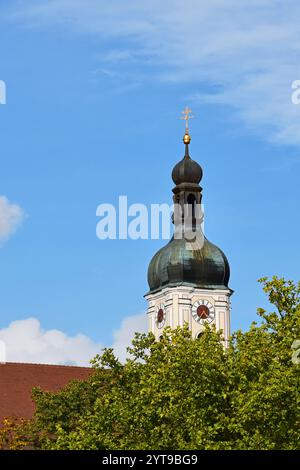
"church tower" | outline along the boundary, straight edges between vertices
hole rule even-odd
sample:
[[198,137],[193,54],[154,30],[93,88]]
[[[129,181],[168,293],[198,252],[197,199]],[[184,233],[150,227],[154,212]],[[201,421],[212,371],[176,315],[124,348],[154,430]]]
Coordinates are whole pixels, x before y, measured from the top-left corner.
[[148,305],[149,330],[159,339],[165,326],[175,327],[182,326],[187,323],[194,338],[200,337],[206,323],[214,324],[217,330],[222,330],[226,346],[230,335],[230,297],[233,291],[228,287],[230,272],[229,264],[225,255],[219,248],[205,238],[201,224],[203,217],[201,209],[202,189],[199,184],[202,178],[202,167],[190,158],[189,151],[190,138],[188,126],[190,111],[187,107],[183,113],[186,121],[186,130],[183,140],[185,147],[185,154],[182,160],[173,167],[172,178],[175,185],[173,189],[174,215],[173,213],[174,234],[170,242],[156,253],[149,264],[148,273],[149,292],[145,295]]

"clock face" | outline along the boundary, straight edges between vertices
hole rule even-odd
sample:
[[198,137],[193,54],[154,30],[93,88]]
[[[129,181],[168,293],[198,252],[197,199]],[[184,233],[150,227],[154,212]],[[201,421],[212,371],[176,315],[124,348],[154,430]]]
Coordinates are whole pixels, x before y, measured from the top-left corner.
[[166,318],[166,314],[164,304],[161,304],[156,307],[156,323],[158,328],[162,328],[165,324]]
[[215,316],[214,308],[212,304],[209,301],[200,299],[201,300],[196,301],[193,306],[192,309],[192,315],[195,321],[202,324],[206,323],[210,323],[214,320]]

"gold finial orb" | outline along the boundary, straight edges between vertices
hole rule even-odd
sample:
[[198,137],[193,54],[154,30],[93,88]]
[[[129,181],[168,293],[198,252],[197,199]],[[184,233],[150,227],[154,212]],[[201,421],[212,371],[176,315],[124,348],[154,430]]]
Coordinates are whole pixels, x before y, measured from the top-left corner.
[[186,132],[183,138],[184,145],[185,144],[189,144],[191,142],[191,138],[188,132]]

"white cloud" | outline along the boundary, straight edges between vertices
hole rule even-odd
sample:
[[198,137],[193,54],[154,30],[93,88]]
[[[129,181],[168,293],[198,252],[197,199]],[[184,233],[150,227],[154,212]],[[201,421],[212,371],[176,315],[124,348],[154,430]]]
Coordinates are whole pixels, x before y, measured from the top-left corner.
[[39,321],[35,318],[29,318],[27,319],[14,321],[6,328],[0,330],[0,340],[5,343],[6,351],[6,362],[13,362],[43,363],[56,364],[65,364],[88,365],[90,359],[98,353],[103,346],[95,343],[86,336],[81,334],[71,337],[58,330],[43,330]]
[[[244,0],[191,0],[184,2],[177,0],[142,2],[138,0],[116,0],[109,2],[102,0],[57,0],[45,1],[28,0],[15,4],[9,15],[10,19],[35,27],[63,26],[66,31],[84,34],[97,35],[100,40],[105,39],[105,49],[102,59],[112,66],[132,60],[155,65],[149,77],[166,81],[194,83],[195,92],[192,99],[231,106],[237,111],[237,116],[244,124],[267,138],[282,143],[300,145],[300,107],[291,104],[291,82],[299,78],[300,25],[299,21],[300,7],[298,0]],[[217,93],[203,93],[204,85],[217,86]],[[110,51],[106,50],[111,39]],[[118,38],[120,42],[116,48]]]
[[[104,345],[94,341],[85,335],[81,334],[74,336],[69,336],[61,331],[57,330],[43,330],[38,319],[34,318],[27,319],[14,321],[6,328],[0,329],[0,361],[13,362],[79,365],[82,366],[88,366],[90,361],[96,354],[100,353]],[[123,360],[126,356],[126,347],[129,346],[135,331],[145,331],[146,323],[146,314],[127,317],[124,319],[119,329],[114,334],[114,343],[112,346],[119,358]]]
[[147,316],[144,312],[143,314],[134,315],[124,318],[120,326],[120,328],[113,333],[114,340],[113,347],[117,355],[121,361],[124,361],[127,355],[126,348],[130,345],[133,338],[135,332],[144,333],[148,332]]
[[24,217],[24,212],[21,207],[16,204],[11,203],[5,196],[0,196],[0,242],[8,239],[16,230],[22,221]]

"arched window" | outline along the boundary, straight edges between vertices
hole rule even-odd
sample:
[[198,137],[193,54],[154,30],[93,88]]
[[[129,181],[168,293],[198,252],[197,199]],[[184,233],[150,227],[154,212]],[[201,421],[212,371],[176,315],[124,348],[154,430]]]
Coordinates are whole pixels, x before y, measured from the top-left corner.
[[188,210],[188,214],[190,218],[191,216],[193,221],[195,218],[196,200],[196,198],[194,194],[189,194],[187,198]]

